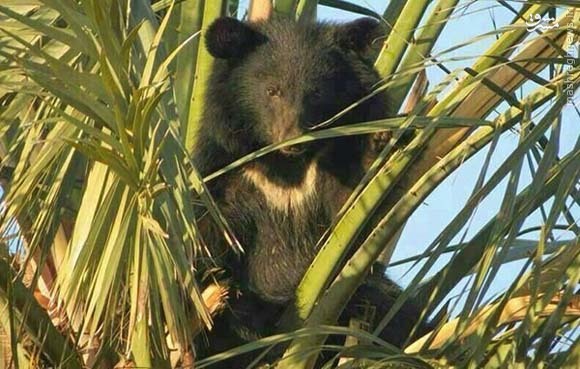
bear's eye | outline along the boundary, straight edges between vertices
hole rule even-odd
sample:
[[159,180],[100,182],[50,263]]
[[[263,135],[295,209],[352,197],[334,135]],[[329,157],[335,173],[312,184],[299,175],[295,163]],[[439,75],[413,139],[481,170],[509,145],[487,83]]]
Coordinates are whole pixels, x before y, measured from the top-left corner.
[[272,97],[278,97],[281,95],[281,91],[279,87],[277,86],[268,86],[266,90],[267,94]]

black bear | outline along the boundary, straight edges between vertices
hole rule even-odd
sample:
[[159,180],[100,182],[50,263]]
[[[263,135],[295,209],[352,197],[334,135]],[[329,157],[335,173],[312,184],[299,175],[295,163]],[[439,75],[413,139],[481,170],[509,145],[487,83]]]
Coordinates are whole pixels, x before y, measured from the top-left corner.
[[[201,173],[206,175],[259,148],[304,134],[371,93],[380,84],[380,78],[364,54],[375,37],[378,24],[372,19],[364,18],[345,24],[316,23],[300,24],[287,19],[275,18],[257,23],[245,23],[232,18],[220,18],[206,31],[206,48],[217,60],[209,80],[205,109],[194,154],[194,160]],[[249,163],[212,181],[208,185],[220,208],[245,250],[243,255],[221,254],[224,249],[221,234],[210,226],[204,232],[205,241],[230,274],[239,293],[230,297],[228,310],[216,319],[216,325],[209,335],[208,351],[215,353],[276,332],[276,324],[285,308],[293,301],[298,284],[318,251],[317,243],[364,174],[367,165],[376,155],[373,138],[368,136],[344,137],[284,148]],[[365,304],[374,307],[376,320],[383,317],[400,291],[396,285],[381,275],[373,275],[358,290],[343,314],[340,323],[346,325],[358,306]],[[385,96],[380,92],[360,103],[331,124],[336,125],[381,119],[390,115]],[[391,344],[402,345],[418,318],[418,309],[409,302],[380,336]],[[224,364],[228,368],[246,367],[237,358],[235,363]]]

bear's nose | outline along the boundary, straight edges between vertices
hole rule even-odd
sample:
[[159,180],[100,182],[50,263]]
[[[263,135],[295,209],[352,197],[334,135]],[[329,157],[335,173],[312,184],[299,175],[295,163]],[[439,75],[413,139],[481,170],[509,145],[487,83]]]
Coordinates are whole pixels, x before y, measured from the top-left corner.
[[276,125],[272,129],[273,138],[275,142],[281,142],[290,139],[298,137],[305,133],[305,132],[298,124],[295,119],[280,119]]

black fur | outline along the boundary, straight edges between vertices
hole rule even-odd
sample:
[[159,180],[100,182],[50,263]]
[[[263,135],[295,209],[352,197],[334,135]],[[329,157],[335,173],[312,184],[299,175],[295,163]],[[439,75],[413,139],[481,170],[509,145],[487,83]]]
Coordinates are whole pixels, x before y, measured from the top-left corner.
[[213,23],[206,32],[206,39],[211,41],[206,43],[207,49],[214,57],[223,59],[234,58],[239,58],[250,52],[259,45],[267,41],[263,35],[244,25],[235,19],[231,18],[221,18]]
[[[342,25],[326,24],[299,24],[279,18],[256,24],[245,24],[233,19],[221,18],[213,24],[206,35],[207,48],[218,60],[210,78],[205,111],[194,157],[199,170],[204,174],[208,174],[244,155],[264,146],[301,135],[370,93],[380,80],[372,65],[361,54],[373,39],[378,25],[374,20],[364,19]],[[274,333],[281,313],[294,299],[296,288],[317,252],[316,244],[365,172],[365,164],[376,155],[368,136],[357,136],[321,141],[272,153],[210,183],[210,188],[227,220],[245,249],[245,254],[239,258],[229,253],[222,260],[240,291],[239,295],[230,297],[231,309],[216,319],[216,326],[210,334],[209,351],[215,353],[256,338]],[[377,308],[376,316],[379,320],[388,310],[400,289],[383,276],[372,276],[356,293],[341,319],[341,324],[347,324],[357,305],[368,301]],[[334,125],[382,119],[389,115],[384,94],[377,94],[337,120]],[[417,309],[409,303],[381,336],[395,345],[401,345],[417,319]],[[204,234],[207,244],[219,255],[223,249],[222,235],[208,224]],[[230,368],[243,367],[239,360],[224,366]]]

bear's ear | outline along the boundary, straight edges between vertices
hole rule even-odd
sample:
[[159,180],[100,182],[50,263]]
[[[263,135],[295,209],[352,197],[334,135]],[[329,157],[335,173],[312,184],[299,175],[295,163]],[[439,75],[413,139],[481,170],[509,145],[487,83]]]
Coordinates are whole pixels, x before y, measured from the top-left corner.
[[253,50],[259,45],[267,41],[266,37],[240,21],[236,19],[227,17],[223,17],[214,21],[207,30],[205,37],[206,47],[210,54],[216,58],[226,59],[242,57]]
[[379,26],[379,22],[371,18],[366,17],[364,18],[360,18],[356,20],[339,26],[336,35],[339,43],[341,47],[359,52],[367,49],[378,35]]

